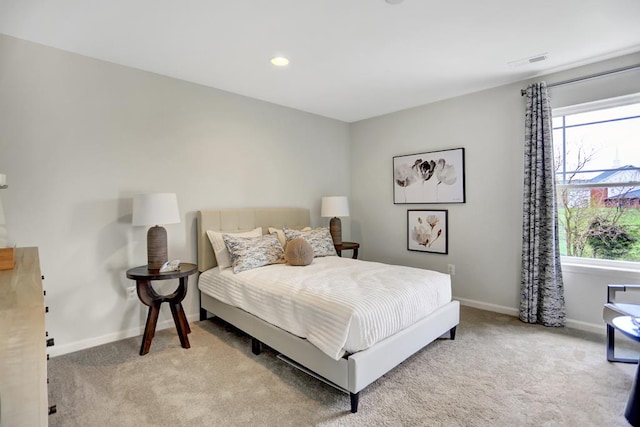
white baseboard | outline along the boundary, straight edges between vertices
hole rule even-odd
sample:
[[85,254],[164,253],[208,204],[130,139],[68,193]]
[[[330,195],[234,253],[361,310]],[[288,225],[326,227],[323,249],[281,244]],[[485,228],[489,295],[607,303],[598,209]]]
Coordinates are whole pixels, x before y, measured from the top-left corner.
[[[454,299],[460,301],[461,305],[498,313],[505,314],[518,317],[519,311],[515,308],[497,305],[479,301],[454,297]],[[599,334],[604,335],[607,333],[604,324],[596,324],[570,319],[566,319],[566,327]]]
[[602,324],[596,324],[570,319],[566,319],[566,327],[594,333],[605,336],[606,334],[606,329],[604,320]]
[[454,297],[452,298],[459,301],[461,305],[480,309],[482,310],[505,314],[517,317],[519,313],[518,310],[511,307],[502,306],[479,301],[462,298]]
[[[56,343],[53,347],[49,347],[48,350],[50,357],[54,357],[113,342],[132,337],[140,336],[141,340],[144,332],[144,325],[138,327],[81,341],[77,341],[65,344],[60,344]],[[168,328],[175,328],[175,324],[172,317],[168,319],[157,323],[156,330],[160,330]],[[199,313],[187,315],[188,322],[199,321]]]
[[[139,327],[102,336],[61,345],[57,344],[49,349],[50,356],[54,357],[105,344],[136,336],[142,336],[144,329],[144,324]],[[460,301],[461,305],[479,309],[518,317],[518,310],[514,308],[463,298],[453,298]],[[590,323],[569,319],[566,322],[566,327],[572,328],[604,335],[606,331],[604,325]],[[172,317],[157,324],[156,330],[160,330],[175,327]],[[187,315],[188,322],[199,321],[199,313]]]

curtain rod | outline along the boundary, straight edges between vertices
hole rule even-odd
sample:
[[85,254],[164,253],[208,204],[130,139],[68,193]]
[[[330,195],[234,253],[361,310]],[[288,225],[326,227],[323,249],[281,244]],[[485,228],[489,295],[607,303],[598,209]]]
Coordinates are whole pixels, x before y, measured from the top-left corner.
[[[599,73],[589,75],[582,77],[561,81],[556,83],[548,84],[547,87],[548,88],[574,83],[582,81],[590,80],[606,76],[613,75],[624,72],[640,68],[640,64],[633,65]],[[521,96],[526,95],[526,89],[521,89]]]

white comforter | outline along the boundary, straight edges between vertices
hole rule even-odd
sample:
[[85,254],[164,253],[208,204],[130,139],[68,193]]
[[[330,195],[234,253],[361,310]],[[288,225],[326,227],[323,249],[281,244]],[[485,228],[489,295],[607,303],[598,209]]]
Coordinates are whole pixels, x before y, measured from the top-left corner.
[[282,264],[266,266],[235,274],[229,269],[220,272],[217,267],[201,274],[198,284],[201,291],[225,303],[242,309],[293,334],[307,339],[329,356],[337,360],[346,352],[356,352],[367,348],[379,341],[409,326],[434,311],[439,307],[451,301],[450,275],[428,270],[363,261],[331,256],[315,259],[310,266],[296,267]]

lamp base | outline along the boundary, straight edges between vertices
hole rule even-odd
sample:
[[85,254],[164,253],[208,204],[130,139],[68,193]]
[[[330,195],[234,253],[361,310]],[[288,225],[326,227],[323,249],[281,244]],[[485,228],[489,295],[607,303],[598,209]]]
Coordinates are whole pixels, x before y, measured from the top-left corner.
[[159,271],[163,264],[168,261],[167,244],[167,233],[164,227],[158,226],[154,226],[149,229],[147,235],[147,241],[148,269],[150,271]]
[[332,237],[334,245],[337,245],[342,244],[341,231],[341,222],[340,218],[336,217],[332,217],[330,221],[330,233]]

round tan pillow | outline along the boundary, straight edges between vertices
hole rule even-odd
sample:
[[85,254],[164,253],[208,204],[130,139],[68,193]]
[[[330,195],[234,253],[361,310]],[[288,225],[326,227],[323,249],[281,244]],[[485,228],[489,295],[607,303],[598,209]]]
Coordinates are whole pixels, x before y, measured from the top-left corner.
[[293,266],[305,266],[312,263],[314,256],[314,252],[312,246],[304,239],[300,237],[293,239],[287,243],[285,251],[285,256],[287,263]]

